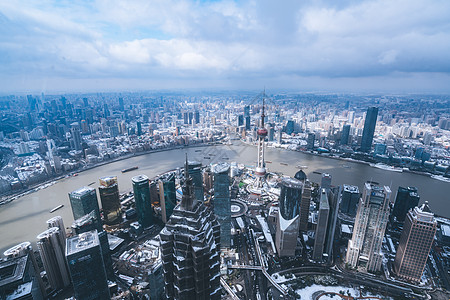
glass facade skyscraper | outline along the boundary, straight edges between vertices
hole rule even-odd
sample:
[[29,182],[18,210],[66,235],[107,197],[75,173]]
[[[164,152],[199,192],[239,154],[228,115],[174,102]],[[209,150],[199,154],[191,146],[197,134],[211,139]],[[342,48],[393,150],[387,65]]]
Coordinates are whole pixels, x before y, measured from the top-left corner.
[[220,163],[213,166],[212,171],[214,175],[214,201],[213,199],[214,212],[220,224],[221,234],[221,243],[222,247],[230,247],[231,239],[231,216],[230,181],[230,167],[228,163]]
[[100,184],[99,189],[100,198],[101,200],[103,213],[106,224],[112,225],[117,224],[121,222],[121,210],[118,184],[117,180],[117,176],[110,176],[106,177],[101,177],[99,180]]
[[189,173],[193,180],[194,192],[196,199],[203,202],[204,198],[203,186],[202,175],[202,166],[201,162],[195,161],[189,161],[188,163]]
[[364,152],[370,152],[374,135],[376,124],[378,112],[378,108],[376,107],[369,107],[366,114],[363,132],[361,142],[361,151]]
[[159,183],[160,199],[160,203],[162,214],[162,220],[165,224],[167,222],[172,214],[173,210],[177,203],[176,198],[175,176],[173,172],[169,174],[161,177]]
[[72,281],[74,293],[74,297],[77,299],[95,300],[93,299],[110,299],[110,297],[105,269],[99,238],[96,230],[87,232],[81,234],[67,239],[66,250],[66,257]]
[[71,203],[73,216],[75,220],[80,218],[88,214],[92,211],[95,211],[95,214],[98,220],[101,220],[100,212],[96,193],[95,189],[86,186],[69,193],[69,198]]
[[149,178],[145,175],[139,175],[132,178],[133,189],[136,207],[136,211],[138,215],[138,220],[140,225],[144,227],[148,227],[153,224],[153,210],[151,204],[150,193]]
[[397,193],[392,215],[395,218],[397,222],[404,222],[407,214],[410,209],[418,206],[420,198],[418,194],[417,188],[413,187],[399,187]]

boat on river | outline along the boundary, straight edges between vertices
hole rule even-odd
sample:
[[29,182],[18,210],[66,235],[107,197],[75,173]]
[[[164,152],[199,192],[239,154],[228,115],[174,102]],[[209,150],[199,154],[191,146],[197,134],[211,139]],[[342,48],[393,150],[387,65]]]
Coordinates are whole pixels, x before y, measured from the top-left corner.
[[138,166],[133,166],[135,167],[132,167],[121,170],[122,173],[124,173],[134,170],[138,169]]
[[398,172],[403,172],[403,169],[398,168],[391,166],[380,163],[376,163],[378,164],[370,164],[371,167],[379,168],[380,169],[389,171]]
[[50,210],[50,213],[52,213],[58,210],[64,206],[62,203],[61,205],[59,205],[54,208]]

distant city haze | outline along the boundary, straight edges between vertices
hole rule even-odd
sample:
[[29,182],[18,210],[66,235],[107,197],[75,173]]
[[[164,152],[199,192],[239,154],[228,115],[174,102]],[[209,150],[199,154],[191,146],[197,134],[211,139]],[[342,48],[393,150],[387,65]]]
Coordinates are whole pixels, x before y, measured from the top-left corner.
[[[58,215],[62,216],[66,228],[71,226],[73,219],[68,193],[90,183],[95,182],[92,187],[98,188],[100,176],[117,175],[120,192],[132,190],[131,178],[140,174],[144,174],[151,178],[169,170],[183,167],[184,155],[187,151],[190,160],[199,160],[205,165],[222,161],[233,161],[247,165],[254,165],[256,148],[235,140],[233,145],[227,145],[189,148],[181,150],[172,150],[149,154],[123,160],[102,166],[80,173],[79,176],[67,178],[50,187],[17,199],[10,203],[0,206],[0,233],[1,239],[0,248],[1,252],[12,246],[24,241],[30,241],[35,245],[37,235],[46,229],[46,221],[52,217]],[[398,186],[417,186],[420,197],[420,202],[429,201],[431,209],[438,215],[450,217],[450,209],[447,202],[450,184],[424,176],[408,173],[402,173],[387,171],[371,167],[367,165],[280,149],[267,148],[266,153],[266,161],[272,162],[267,164],[269,171],[283,172],[287,176],[294,176],[297,170],[296,165],[309,166],[304,171],[313,182],[320,182],[321,176],[312,172],[324,172],[332,174],[332,185],[350,184],[357,185],[362,189],[364,182],[368,180],[379,182],[379,184],[391,186],[392,192],[391,201],[394,201]],[[132,166],[139,166],[138,170],[122,173],[121,170]],[[48,211],[61,204],[65,204],[63,208],[52,213]],[[222,159],[228,156],[229,160]]]

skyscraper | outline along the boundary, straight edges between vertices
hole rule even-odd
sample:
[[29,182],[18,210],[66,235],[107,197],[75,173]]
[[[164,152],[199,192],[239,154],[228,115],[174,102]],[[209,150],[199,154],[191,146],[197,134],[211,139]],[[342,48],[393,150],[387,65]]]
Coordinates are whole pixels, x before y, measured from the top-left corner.
[[347,185],[343,185],[342,195],[342,199],[340,205],[340,211],[343,213],[348,215],[352,217],[355,217],[360,197],[359,188],[356,186]]
[[160,240],[163,264],[166,299],[221,299],[219,254],[220,250],[220,226],[213,213],[205,207],[202,201],[195,201],[192,179],[189,175],[187,159],[186,158],[185,171],[186,179],[182,187],[183,193],[181,202],[176,206],[170,219],[160,234]]
[[297,239],[299,231],[300,219],[299,215],[300,211],[303,185],[301,181],[293,178],[283,178],[280,184],[281,186],[281,190],[279,200],[279,207],[278,220],[275,240],[275,244],[278,252],[278,256],[291,256],[295,255],[295,251],[297,244]]
[[437,223],[429,207],[427,202],[421,206],[410,210],[407,215],[394,262],[394,269],[397,275],[402,278],[411,281],[419,282],[423,273],[429,253],[431,249],[436,231]]
[[102,256],[99,238],[96,230],[87,232],[81,234],[67,239],[66,250],[66,256],[74,291],[74,295],[76,299],[110,299],[108,286],[105,268]]
[[327,231],[330,208],[328,201],[328,198],[326,189],[322,188],[319,200],[319,208],[317,225],[315,233],[315,237],[313,253],[313,259],[317,261],[321,261],[323,257],[324,250],[326,239],[326,235]]
[[351,125],[347,125],[349,124],[343,126],[341,137],[341,145],[347,145],[349,142],[350,135],[350,131]]
[[29,254],[17,257],[13,257],[6,260],[0,261],[0,299],[27,299],[40,300],[45,298],[39,286],[39,271],[34,268],[30,258]]
[[361,142],[361,151],[364,152],[370,152],[374,135],[376,124],[377,119],[378,109],[377,107],[369,107],[367,110],[364,126]]
[[332,176],[330,174],[326,173],[322,173],[321,183],[320,187],[329,190],[331,188]]
[[[39,266],[38,266],[34,252],[30,242],[24,242],[17,245],[5,251],[4,255],[7,259],[11,259],[21,257],[28,255],[33,269],[33,273],[36,275],[34,280],[37,282],[37,286],[33,287],[32,286],[32,290],[36,290],[31,293],[36,295],[32,299],[37,299],[42,296],[46,297],[46,288],[44,284],[40,275]],[[5,279],[4,276],[0,282],[0,291],[1,291],[4,286],[2,286],[1,281]],[[0,299],[4,293],[0,292]],[[37,290],[39,288],[40,292]],[[1,270],[1,265],[0,268]]]
[[63,254],[65,251],[66,237],[66,233],[65,228],[62,217],[60,216],[56,216],[52,218],[48,220],[47,219],[47,224],[48,228],[55,227],[57,227],[59,230],[60,243],[63,247]]
[[61,244],[60,231],[58,227],[52,227],[37,236],[38,241],[37,245],[47,276],[49,282],[52,289],[57,290],[64,288],[70,284],[70,280],[66,263],[64,256],[64,245]]
[[214,175],[214,201],[213,199],[214,212],[220,224],[221,245],[223,247],[230,247],[231,239],[231,213],[230,190],[230,167],[228,163],[220,163],[213,166],[212,171]]
[[397,193],[392,215],[393,218],[394,216],[397,222],[404,222],[407,214],[410,209],[415,207],[418,205],[420,198],[417,191],[417,188],[413,187],[409,187],[405,188],[403,187],[399,187]]
[[74,191],[69,194],[69,198],[71,203],[73,215],[74,219],[78,219],[91,212],[91,211],[95,211],[95,213],[97,220],[101,220],[99,207],[96,192],[93,188],[85,186]]
[[106,273],[109,278],[113,278],[114,273],[113,271],[111,255],[110,250],[109,243],[106,231],[104,231],[102,227],[101,220],[98,220],[96,216],[94,210],[92,212],[74,221],[72,225],[73,232],[79,235],[86,232],[97,230],[98,234],[98,238],[100,243],[103,260],[105,267]]
[[160,203],[161,210],[162,214],[162,220],[165,224],[169,220],[174,208],[177,204],[176,199],[175,174],[171,173],[170,174],[163,176],[159,179]]
[[195,196],[198,201],[203,201],[204,199],[203,187],[202,176],[202,166],[201,162],[195,161],[189,161],[188,164],[189,169],[189,173],[193,180],[194,192]]
[[313,150],[314,148],[315,138],[315,134],[313,133],[308,133],[307,140],[307,149],[309,150]]
[[354,226],[352,239],[349,241],[347,250],[346,263],[351,267],[359,266],[369,271],[380,271],[383,256],[381,252],[381,248],[387,223],[389,216],[389,205],[391,190],[387,185],[382,188],[378,186],[365,183],[363,195],[360,200]]
[[119,191],[117,179],[117,176],[109,176],[105,177],[101,177],[99,180],[100,184],[99,188],[99,192],[102,205],[103,214],[106,224],[110,225],[117,224],[121,222],[121,209]]
[[75,122],[71,124],[71,132],[72,140],[74,147],[75,150],[82,150],[82,140],[80,132],[80,127],[78,122]]
[[132,180],[134,195],[139,224],[144,227],[148,227],[153,224],[153,210],[151,204],[150,194],[149,179],[146,175],[139,175],[132,178]]
[[305,178],[302,195],[301,197],[300,212],[300,224],[299,229],[302,231],[308,231],[309,212],[311,197],[311,185],[310,181]]

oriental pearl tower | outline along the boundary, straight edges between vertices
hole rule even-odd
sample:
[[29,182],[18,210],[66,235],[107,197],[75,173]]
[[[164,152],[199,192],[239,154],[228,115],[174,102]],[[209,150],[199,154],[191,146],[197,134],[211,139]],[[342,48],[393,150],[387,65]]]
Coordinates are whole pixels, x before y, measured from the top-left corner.
[[265,166],[264,155],[264,149],[265,139],[268,134],[268,130],[264,127],[265,111],[265,93],[263,96],[263,105],[262,110],[260,127],[257,131],[257,139],[258,149],[257,164],[255,170],[256,179],[253,185],[253,192],[260,194],[265,183],[266,170]]

